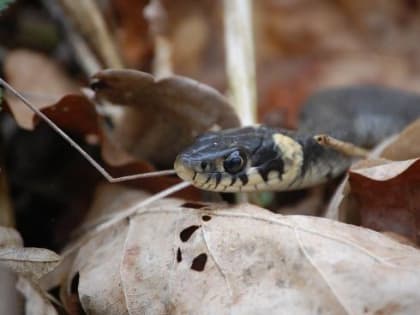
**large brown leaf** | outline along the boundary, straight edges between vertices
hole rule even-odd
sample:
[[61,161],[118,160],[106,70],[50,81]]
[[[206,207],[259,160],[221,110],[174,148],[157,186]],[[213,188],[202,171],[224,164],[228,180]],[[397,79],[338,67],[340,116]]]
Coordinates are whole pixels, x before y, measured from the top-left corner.
[[350,198],[352,198],[355,206],[361,218],[361,225],[367,227],[380,231],[391,231],[407,237],[413,241],[419,243],[420,219],[420,159],[397,162],[391,162],[381,165],[354,170],[349,173],[349,182],[351,189],[351,193]]
[[381,156],[401,161],[393,161],[377,158],[361,161],[352,167],[348,176],[337,191],[327,212],[327,217],[357,224],[380,231],[393,232],[408,238],[412,241],[419,243],[419,238],[420,198],[420,165],[418,157],[420,152],[417,144],[420,133],[420,126],[419,121],[415,121],[404,129],[401,133],[387,140],[371,153],[375,157]]
[[188,145],[192,143],[195,137],[213,127],[226,128],[239,126],[239,120],[233,109],[222,95],[212,88],[186,77],[174,76],[158,80],[151,75],[143,72],[132,70],[114,70],[110,69],[99,72],[92,78],[97,100],[105,100],[117,105],[127,105],[123,118],[118,122],[114,131],[114,139],[126,150],[138,158],[149,160],[160,165],[171,166],[177,154]]

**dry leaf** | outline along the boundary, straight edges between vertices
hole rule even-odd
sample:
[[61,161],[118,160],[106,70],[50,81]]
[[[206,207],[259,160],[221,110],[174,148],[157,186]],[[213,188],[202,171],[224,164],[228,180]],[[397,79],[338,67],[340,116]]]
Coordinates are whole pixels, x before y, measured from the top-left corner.
[[392,160],[399,160],[412,159],[420,157],[420,147],[419,143],[420,133],[420,119],[418,119],[401,132],[380,154],[383,157]]
[[365,160],[358,163],[350,170],[349,175],[337,190],[325,217],[331,218],[364,226],[375,230],[400,234],[413,242],[419,242],[419,210],[420,192],[419,159],[394,162],[383,160]]
[[19,234],[13,229],[0,226],[0,267],[5,267],[19,275],[19,279],[16,286],[18,290],[22,293],[25,298],[25,314],[36,315],[52,315],[57,314],[53,306],[48,301],[46,297],[46,293],[40,289],[36,283],[45,275],[55,269],[61,260],[59,256],[53,252],[46,249],[34,248],[26,248],[22,247],[22,241]]
[[145,61],[145,57],[152,52],[152,43],[148,34],[148,26],[143,14],[143,9],[148,2],[145,0],[137,1],[139,0],[112,0],[112,6],[117,17],[118,22],[116,35],[121,47],[121,52],[129,67],[132,68],[139,68]]
[[158,80],[149,74],[133,70],[105,70],[96,74],[93,78],[93,86],[98,100],[106,100],[117,105],[127,105],[124,116],[115,129],[113,138],[126,150],[138,158],[151,161],[161,166],[171,167],[176,156],[183,148],[192,143],[195,137],[215,126],[222,128],[239,127],[239,120],[233,109],[222,95],[212,88],[193,80],[184,77],[174,76]]
[[0,265],[2,265],[9,268],[20,275],[24,275],[36,280],[40,278],[55,268],[60,261],[60,257],[50,250],[38,248],[26,248],[22,247],[22,242],[18,233],[14,230],[10,228],[0,227]]
[[20,247],[23,246],[23,242],[21,237],[17,231],[15,229],[6,227],[0,226],[0,248]]
[[21,315],[22,305],[21,297],[15,288],[17,279],[17,276],[10,269],[4,268],[0,266],[0,314],[17,315]]
[[[420,306],[420,294],[416,288],[420,285],[420,252],[373,231],[321,218],[302,216],[286,216],[276,215],[255,206],[243,205],[232,208],[208,208],[194,209],[167,204],[144,208],[134,217],[95,239],[81,249],[71,274],[80,274],[78,290],[81,303],[85,311],[91,314],[167,314],[312,314],[354,314],[371,313],[414,314]],[[103,274],[109,274],[108,279],[104,279]]]
[[[37,108],[41,109],[49,106],[57,102],[63,95],[77,91],[77,87],[66,75],[57,63],[51,59],[39,53],[27,50],[16,50],[8,53],[5,60],[4,71],[6,77],[11,85],[16,89],[29,95],[31,101]],[[19,126],[26,129],[34,129],[34,113],[18,100],[14,97],[7,97],[8,104]]]
[[9,247],[7,248],[0,248],[0,264],[9,268],[21,275],[28,276],[33,279],[39,279],[52,270],[60,263],[60,257],[50,250],[37,248],[27,248]]
[[25,299],[25,315],[57,315],[55,308],[51,304],[46,296],[45,292],[44,292],[39,288],[29,281],[21,277],[18,281],[16,288],[21,292]]
[[390,162],[383,165],[354,170],[349,173],[349,182],[351,189],[349,197],[354,200],[354,204],[361,219],[361,225],[367,227],[380,231],[389,231],[401,234],[418,243],[420,239],[420,159],[397,162]]
[[[100,133],[98,123],[98,116],[92,103],[87,98],[82,95],[72,94],[67,94],[55,103],[48,106],[42,109],[42,112],[48,116],[51,120],[64,130],[87,136],[92,135],[99,137]],[[40,119],[37,115],[34,118],[34,124],[39,123]]]

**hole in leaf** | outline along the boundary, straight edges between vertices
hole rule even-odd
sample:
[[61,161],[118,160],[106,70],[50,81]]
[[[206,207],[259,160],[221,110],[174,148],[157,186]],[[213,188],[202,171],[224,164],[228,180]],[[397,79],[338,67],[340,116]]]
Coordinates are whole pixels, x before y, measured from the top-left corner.
[[182,260],[182,253],[180,248],[178,248],[177,251],[177,256],[176,258],[178,263],[180,263]]
[[201,204],[199,203],[187,202],[183,204],[180,206],[182,207],[197,209],[200,209],[205,207],[208,205]]
[[181,241],[184,242],[188,241],[188,240],[192,235],[200,226],[198,225],[193,225],[191,226],[190,226],[181,231],[180,236]]
[[200,272],[204,270],[207,260],[207,255],[206,253],[202,253],[194,258],[192,263],[191,268],[193,270],[200,271]]
[[203,221],[207,221],[206,222],[211,220],[213,218],[211,216],[207,215],[203,215],[202,218]]

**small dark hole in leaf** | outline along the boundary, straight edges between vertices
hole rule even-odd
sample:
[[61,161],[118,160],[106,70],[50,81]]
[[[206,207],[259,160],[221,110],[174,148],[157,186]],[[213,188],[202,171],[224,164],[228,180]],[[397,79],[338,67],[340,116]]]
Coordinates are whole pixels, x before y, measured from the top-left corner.
[[203,221],[209,221],[213,218],[211,216],[207,215],[203,215],[202,218]]
[[208,205],[201,204],[199,203],[187,202],[183,204],[182,203],[181,207],[197,209],[200,209],[205,207]]
[[206,253],[202,253],[194,258],[192,263],[191,268],[193,270],[199,271],[203,271],[205,267],[207,260],[207,255]]
[[71,282],[71,291],[69,292],[73,293],[77,293],[78,292],[79,278],[79,273],[76,273],[73,278]]
[[180,263],[182,260],[182,253],[180,248],[178,248],[177,251],[177,256],[176,258],[178,263]]
[[102,89],[107,88],[107,84],[102,80],[95,78],[90,82],[89,86],[92,90],[97,91]]
[[192,235],[200,226],[196,225],[191,225],[193,226],[190,226],[181,231],[180,236],[181,241],[184,242],[188,241],[188,240]]

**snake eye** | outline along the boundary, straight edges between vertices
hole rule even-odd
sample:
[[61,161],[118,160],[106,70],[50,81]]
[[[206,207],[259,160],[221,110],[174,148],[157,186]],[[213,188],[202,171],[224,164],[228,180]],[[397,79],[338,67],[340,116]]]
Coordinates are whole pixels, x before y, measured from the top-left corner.
[[244,154],[239,151],[235,151],[226,157],[223,163],[224,169],[228,172],[232,174],[234,174],[240,172],[244,167],[246,163],[246,158]]

